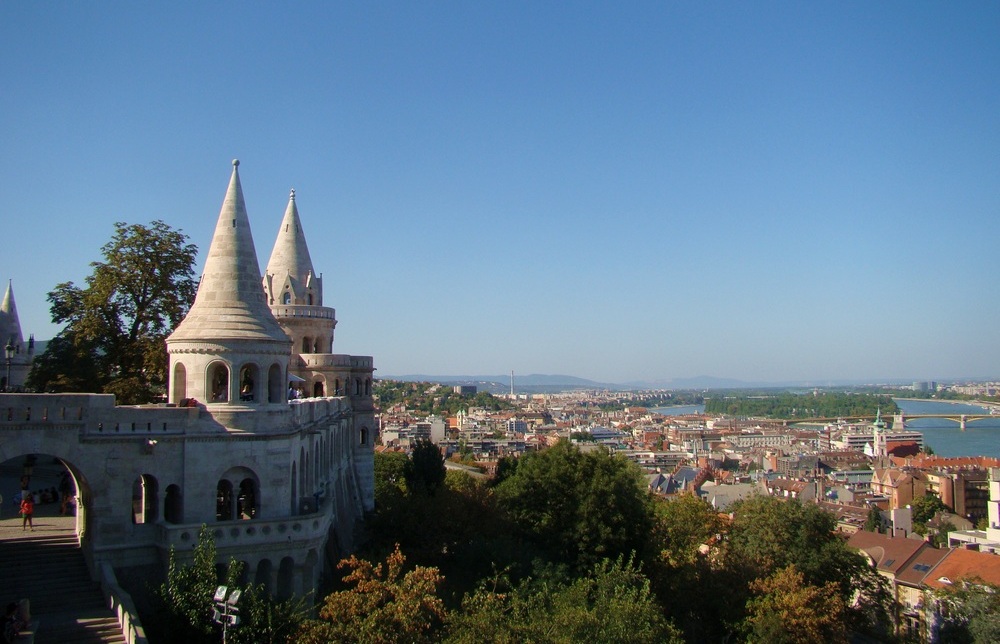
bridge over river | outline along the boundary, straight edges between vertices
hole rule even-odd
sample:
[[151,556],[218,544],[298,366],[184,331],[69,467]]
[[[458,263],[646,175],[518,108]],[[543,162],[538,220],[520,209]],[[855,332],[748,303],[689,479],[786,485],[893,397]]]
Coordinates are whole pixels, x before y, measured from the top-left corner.
[[[907,414],[903,412],[893,415],[892,430],[899,431],[906,428],[906,421],[920,419],[941,419],[951,421],[957,424],[958,428],[963,431],[967,429],[967,424],[987,419],[999,419],[998,415],[989,413],[975,414],[962,413],[948,414]],[[814,424],[824,424],[840,422],[852,422],[873,421],[879,416],[873,415],[856,415],[856,416],[822,417],[803,419],[782,419],[778,421],[787,425],[807,423]]]

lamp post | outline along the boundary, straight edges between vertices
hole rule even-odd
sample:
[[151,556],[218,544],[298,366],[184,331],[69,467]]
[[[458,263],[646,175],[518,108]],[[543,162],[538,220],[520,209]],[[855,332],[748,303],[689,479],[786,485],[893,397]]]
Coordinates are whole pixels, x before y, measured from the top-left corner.
[[11,367],[12,359],[14,354],[15,348],[10,340],[9,340],[5,347],[6,365],[6,379],[4,385],[4,390],[5,392],[10,390]]
[[220,624],[223,629],[222,636],[223,634],[222,642],[225,644],[228,626],[236,627],[239,623],[238,609],[236,605],[240,598],[241,594],[241,590],[235,589],[229,592],[227,586],[218,586],[213,599],[215,606],[213,610],[213,620],[216,624]]

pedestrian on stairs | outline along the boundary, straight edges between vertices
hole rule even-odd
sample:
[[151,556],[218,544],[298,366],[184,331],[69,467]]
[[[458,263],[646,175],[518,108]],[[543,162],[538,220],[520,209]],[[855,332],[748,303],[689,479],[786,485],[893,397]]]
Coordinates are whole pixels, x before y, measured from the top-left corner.
[[31,494],[28,494],[23,497],[20,507],[21,514],[23,519],[22,526],[22,532],[29,526],[33,532],[32,514],[33,516],[34,505]]

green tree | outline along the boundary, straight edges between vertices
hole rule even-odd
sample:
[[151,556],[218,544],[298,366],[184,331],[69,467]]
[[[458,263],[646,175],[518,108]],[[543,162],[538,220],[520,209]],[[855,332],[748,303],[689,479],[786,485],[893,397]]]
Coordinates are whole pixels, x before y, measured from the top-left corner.
[[651,502],[637,467],[621,456],[601,448],[583,452],[563,439],[553,447],[522,456],[515,471],[496,488],[500,506],[522,535],[547,552],[556,561],[569,564],[578,570],[585,570],[603,559],[645,553],[649,528],[653,523]]
[[885,524],[881,511],[875,505],[871,505],[869,508],[865,523],[863,529],[870,532],[876,532],[880,533],[883,529]]
[[325,598],[317,620],[308,620],[301,628],[294,641],[303,644],[325,644],[331,642],[360,642],[374,644],[431,642],[435,640],[435,633],[446,617],[445,607],[437,593],[444,580],[437,569],[418,566],[407,572],[405,557],[398,547],[386,560],[375,565],[368,561],[353,556],[340,562],[337,568],[349,571],[342,580],[352,588],[332,593]]
[[941,642],[953,642],[959,644],[991,644],[1000,641],[1000,587],[977,579],[957,582],[953,587],[937,592],[936,597],[941,606],[940,616],[941,620],[939,637]]
[[804,504],[796,500],[785,501],[768,496],[758,495],[739,501],[731,506],[733,517],[723,545],[722,562],[735,584],[750,584],[773,575],[780,570],[793,565],[806,585],[825,588],[830,583],[835,584],[840,597],[849,608],[845,612],[846,625],[853,630],[871,633],[878,631],[886,621],[887,591],[883,579],[835,533],[836,521],[834,515],[813,504]]
[[612,562],[606,560],[597,565],[585,576],[567,580],[556,578],[523,581],[514,588],[508,588],[506,579],[499,575],[463,600],[462,610],[451,614],[446,642],[457,644],[481,642],[487,632],[491,642],[512,644],[520,642],[681,642],[680,633],[667,621],[651,590],[649,581],[634,564],[620,560]]
[[167,581],[159,587],[156,596],[157,609],[152,616],[143,616],[152,642],[166,642],[213,643],[219,640],[220,627],[213,621],[214,593],[221,582],[230,589],[241,589],[241,595],[238,607],[242,624],[227,631],[227,640],[235,644],[276,644],[285,642],[297,630],[305,615],[305,608],[301,600],[274,601],[262,586],[242,586],[236,581],[243,575],[244,563],[234,560],[229,562],[224,579],[220,579],[216,567],[216,548],[212,532],[206,525],[202,525],[194,549],[191,563],[183,564],[178,561],[176,552],[172,547],[169,554]]
[[[59,283],[48,295],[53,322],[66,325],[57,337],[53,354],[43,358],[29,376],[30,386],[43,391],[54,390],[73,391],[85,388],[115,394],[119,402],[128,404],[148,402],[163,390],[166,380],[167,357],[164,339],[187,313],[196,291],[193,269],[197,248],[187,242],[187,236],[158,220],[148,226],[119,222],[115,224],[115,235],[101,249],[104,260],[91,263],[92,273],[86,279],[86,288],[81,288],[70,282]],[[94,380],[82,381],[78,362],[82,360],[92,365]]]
[[[202,525],[190,565],[179,562],[174,548],[169,551],[167,581],[159,587],[158,596],[160,607],[154,619],[155,628],[150,631],[163,636],[163,642],[185,641],[194,642],[212,642],[216,640],[218,628],[212,619],[214,605],[213,598],[220,581],[216,568],[216,549],[213,535],[207,525]],[[225,585],[234,587],[241,570],[237,562],[231,563]]]
[[409,463],[404,473],[407,486],[411,492],[418,492],[433,495],[443,484],[445,480],[446,470],[443,457],[439,448],[430,441],[425,439],[420,439],[412,445]]
[[951,508],[942,502],[940,498],[935,494],[928,492],[925,496],[916,498],[911,502],[910,506],[912,510],[912,520],[915,526],[917,524],[924,526],[939,512],[944,511],[952,512]]

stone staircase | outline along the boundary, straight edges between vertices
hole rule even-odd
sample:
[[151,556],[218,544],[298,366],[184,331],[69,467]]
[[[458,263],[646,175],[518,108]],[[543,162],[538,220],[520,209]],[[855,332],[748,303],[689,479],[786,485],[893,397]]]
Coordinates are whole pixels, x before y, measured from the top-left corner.
[[29,598],[32,618],[38,624],[34,640],[35,644],[78,644],[105,643],[124,644],[125,640],[114,615],[106,606],[99,584],[91,580],[82,554],[72,531],[41,531],[22,533],[19,526],[16,531],[7,528],[0,542],[0,577],[3,581],[4,601]]

